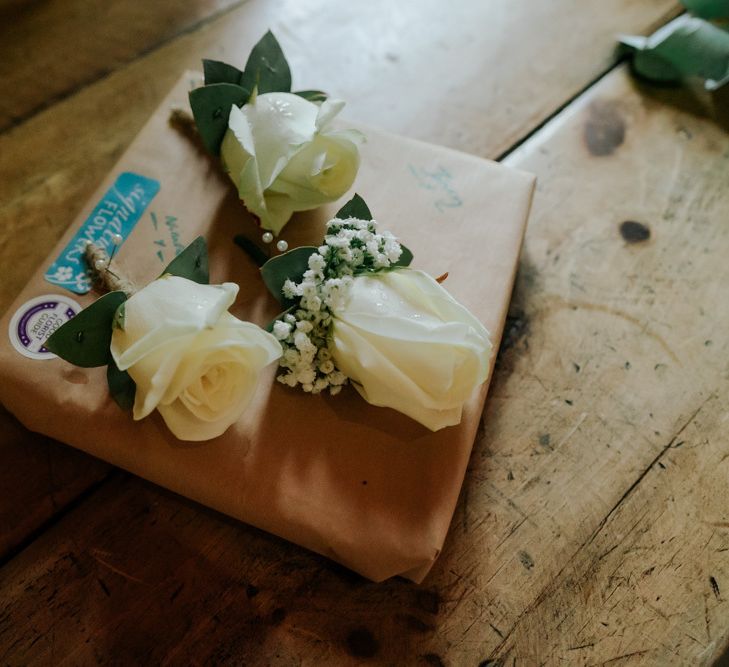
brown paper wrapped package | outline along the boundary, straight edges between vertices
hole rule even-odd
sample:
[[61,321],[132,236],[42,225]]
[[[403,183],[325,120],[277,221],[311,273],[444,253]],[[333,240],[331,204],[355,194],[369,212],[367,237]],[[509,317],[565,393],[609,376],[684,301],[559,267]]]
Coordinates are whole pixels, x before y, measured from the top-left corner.
[[[232,314],[264,326],[278,311],[278,304],[267,294],[257,268],[230,239],[239,232],[259,240],[260,233],[238,200],[233,187],[219,167],[167,121],[172,105],[184,106],[191,76],[186,74],[162,104],[2,319],[0,400],[27,428],[53,437],[208,506],[329,557],[377,582],[398,574],[419,582],[425,577],[442,548],[459,493],[485,399],[487,384],[477,391],[465,407],[461,424],[434,433],[395,411],[366,404],[350,386],[337,397],[308,395],[275,382],[276,364],[269,367],[247,412],[222,437],[203,443],[183,443],[172,436],[157,413],[137,423],[108,397],[104,368],[80,369],[60,359],[36,360],[20,355],[10,344],[7,333],[11,315],[31,297],[65,292],[44,280],[44,273],[121,172],[129,171],[159,180],[160,190],[117,255],[120,266],[140,286],[155,278],[173,257],[171,227],[164,222],[173,215],[183,245],[203,233],[209,242],[212,282],[234,281],[242,287]],[[368,140],[362,149],[362,164],[356,185],[383,229],[390,229],[415,253],[413,266],[436,276],[449,272],[445,287],[487,325],[496,350],[500,340],[533,189],[533,177],[472,156],[364,128]],[[281,234],[292,246],[321,241],[324,224],[349,197],[322,209],[295,216]],[[74,299],[87,307],[97,296],[92,293]]]

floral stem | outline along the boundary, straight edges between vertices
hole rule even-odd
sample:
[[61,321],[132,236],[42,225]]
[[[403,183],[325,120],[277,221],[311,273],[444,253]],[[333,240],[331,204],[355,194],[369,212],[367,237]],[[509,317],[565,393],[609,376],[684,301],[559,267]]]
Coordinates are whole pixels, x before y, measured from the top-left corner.
[[[172,127],[176,129],[192,143],[198,150],[202,152],[211,159],[213,158],[207,151],[203,143],[193,116],[185,109],[178,107],[173,107],[170,111],[168,122]],[[234,239],[235,243],[241,247],[259,268],[272,257],[272,250],[270,246],[263,250],[257,246],[254,242],[242,235],[237,235]],[[257,223],[258,219],[255,215],[251,214]]]
[[121,291],[129,297],[136,292],[136,287],[133,282],[126,277],[120,270],[117,264],[113,262],[107,254],[105,250],[93,243],[88,243],[84,253],[84,257],[91,272],[92,278],[95,285],[100,291]]
[[182,108],[177,107],[173,107],[170,111],[168,122],[171,126],[179,131],[183,135],[200,151],[207,155],[209,155],[203,143],[195,122],[194,118],[189,112]]
[[270,258],[270,251],[268,254],[260,248],[252,241],[243,235],[236,235],[234,238],[234,242],[245,251],[248,255],[259,268],[263,266]]
[[183,108],[177,107],[173,107],[170,111],[169,121],[171,125],[184,129],[192,133],[197,134],[197,128],[193,116]]

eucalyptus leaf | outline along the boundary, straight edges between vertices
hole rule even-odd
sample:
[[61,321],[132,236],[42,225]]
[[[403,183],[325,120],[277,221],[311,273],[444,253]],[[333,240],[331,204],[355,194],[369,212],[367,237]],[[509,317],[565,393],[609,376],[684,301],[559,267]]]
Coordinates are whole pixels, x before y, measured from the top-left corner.
[[243,249],[259,268],[263,266],[269,259],[268,255],[262,250],[252,241],[243,235],[236,235],[234,238],[234,242]]
[[335,215],[335,218],[343,220],[351,218],[368,221],[372,220],[372,215],[368,207],[361,195],[355,194],[352,199],[345,204]]
[[309,101],[314,102],[322,102],[326,100],[328,96],[325,92],[317,90],[304,90],[300,91],[296,91],[293,93]]
[[195,122],[201,138],[206,149],[213,155],[219,155],[221,144],[227,130],[231,107],[235,105],[241,107],[250,99],[251,89],[230,83],[221,82],[197,88],[189,92],[189,99]]
[[134,404],[136,389],[136,385],[127,371],[121,371],[117,366],[113,358],[110,357],[107,369],[107,381],[110,394],[114,400],[122,410],[131,410]]
[[243,87],[251,91],[256,89],[258,94],[270,92],[291,92],[291,74],[290,69],[282,50],[270,29],[253,48],[247,61],[241,82]]
[[186,278],[200,284],[209,284],[209,268],[207,244],[204,238],[200,236],[191,243],[174,259],[170,263],[162,273],[161,275],[169,274],[181,277]]
[[207,59],[203,59],[204,79],[205,85],[209,85],[219,83],[226,83],[240,85],[244,73],[237,68],[224,62]]
[[284,298],[282,290],[284,283],[288,279],[294,282],[301,282],[304,273],[308,268],[308,258],[318,250],[314,246],[301,246],[269,260],[261,268],[261,273],[264,283],[271,293],[282,305],[288,306],[293,302]]
[[701,19],[684,15],[676,19],[649,37],[629,36],[621,38],[621,42],[627,50],[633,54],[633,69],[639,75],[656,81],[675,81],[684,77],[699,77],[704,79],[706,88],[710,90],[718,88],[729,80],[729,32]]
[[683,5],[690,11],[701,18],[710,19],[729,18],[729,0],[681,0]]
[[[632,70],[639,76],[654,82],[675,83],[679,82],[681,78],[681,72],[669,62],[649,50],[644,50],[638,45],[637,50],[633,53],[631,62]],[[631,38],[625,37],[623,44],[629,47]]]
[[412,262],[414,258],[413,254],[406,246],[401,243],[400,245],[402,250],[402,252],[398,260],[391,267],[408,267]]
[[111,358],[109,349],[114,318],[118,308],[127,298],[123,292],[115,291],[106,294],[56,330],[46,342],[45,347],[63,359],[77,366],[84,367],[94,367],[106,365]]

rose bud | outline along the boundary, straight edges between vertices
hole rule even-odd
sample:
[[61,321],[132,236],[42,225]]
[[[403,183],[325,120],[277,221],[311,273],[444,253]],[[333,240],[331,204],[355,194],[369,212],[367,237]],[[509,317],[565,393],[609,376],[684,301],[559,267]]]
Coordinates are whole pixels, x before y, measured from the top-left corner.
[[274,337],[254,324],[242,321],[227,312],[238,292],[238,286],[232,283],[217,285],[202,285],[178,276],[164,275],[134,294],[124,303],[123,328],[115,328],[112,335],[111,353],[118,368],[127,371],[137,385],[133,413],[135,421],[143,418],[157,408],[173,435],[183,440],[200,441],[218,437],[241,416],[256,390],[262,368],[281,356],[281,347]]

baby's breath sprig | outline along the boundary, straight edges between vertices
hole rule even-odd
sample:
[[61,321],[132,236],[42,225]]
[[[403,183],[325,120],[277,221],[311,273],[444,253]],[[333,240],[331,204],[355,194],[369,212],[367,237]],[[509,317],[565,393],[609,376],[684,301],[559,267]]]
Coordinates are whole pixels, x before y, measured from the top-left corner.
[[301,386],[304,391],[317,394],[328,388],[332,395],[336,395],[347,381],[345,374],[336,367],[329,346],[331,328],[336,311],[347,303],[353,278],[362,273],[383,271],[394,267],[403,253],[403,248],[389,231],[378,232],[376,221],[353,218],[341,219],[335,218],[328,223],[324,242],[308,257],[308,268],[304,273],[300,282],[285,280],[282,291],[285,298],[298,302],[281,318],[273,323],[273,334],[281,342],[284,352],[279,364],[285,371],[278,376],[279,381],[291,387]]

